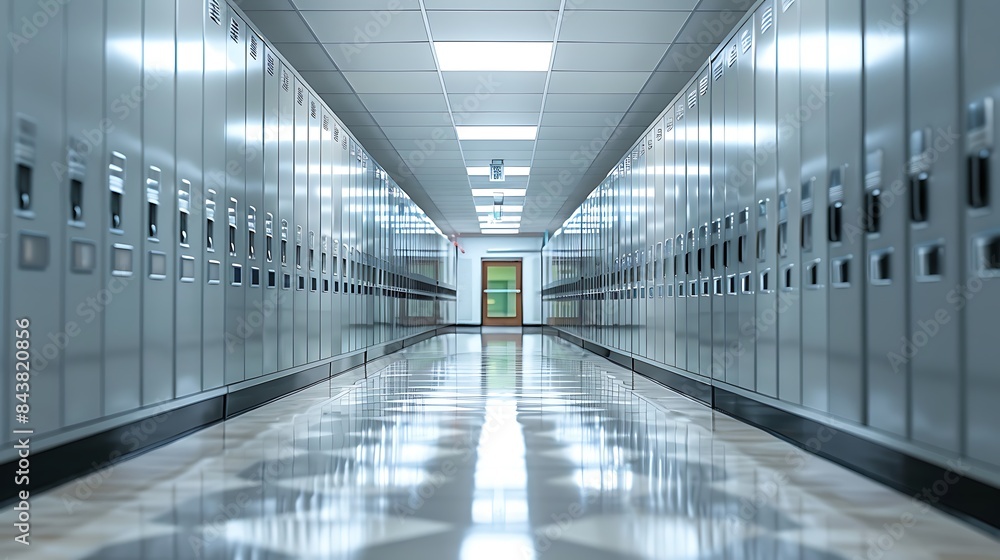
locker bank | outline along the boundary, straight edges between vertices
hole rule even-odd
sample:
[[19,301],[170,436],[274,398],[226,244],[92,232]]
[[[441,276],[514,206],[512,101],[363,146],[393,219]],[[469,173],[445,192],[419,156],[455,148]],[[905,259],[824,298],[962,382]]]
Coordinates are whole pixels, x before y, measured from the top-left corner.
[[0,162],[7,194],[0,196],[0,353],[6,374],[0,390],[2,556],[13,558],[399,558],[912,559],[1000,558],[1000,174],[994,172],[1000,73],[993,56],[1000,4],[990,0],[369,0],[348,4],[315,0],[11,0],[0,5]]

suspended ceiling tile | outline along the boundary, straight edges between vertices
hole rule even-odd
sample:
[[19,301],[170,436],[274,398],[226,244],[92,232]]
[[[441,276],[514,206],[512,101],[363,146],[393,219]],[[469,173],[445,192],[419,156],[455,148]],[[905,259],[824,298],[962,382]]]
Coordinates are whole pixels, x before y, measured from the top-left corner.
[[453,111],[473,113],[478,112],[492,112],[537,113],[541,110],[542,94],[494,94],[481,96],[474,94],[451,94],[449,99]]
[[310,71],[301,73],[302,78],[319,94],[346,94],[353,93],[350,85],[340,72],[334,71]]
[[571,72],[561,71],[552,73],[548,93],[552,94],[567,93],[634,93],[640,90],[650,77],[650,72]]
[[435,94],[359,94],[360,99],[371,112],[410,112],[419,111],[434,112],[447,111],[447,106],[444,96]]
[[[289,0],[300,10],[323,10],[342,11],[345,6],[356,9],[359,5],[358,3],[340,2],[328,0]],[[372,4],[371,9],[377,11],[384,10],[392,12],[403,10],[419,10],[420,8],[418,0],[381,0]]]
[[245,12],[261,10],[293,10],[294,8],[289,0],[242,0],[236,4]]
[[423,71],[421,72],[345,72],[344,76],[358,93],[390,93],[413,94],[432,93],[441,94],[442,90],[437,72]]
[[544,93],[546,72],[442,72],[448,94],[460,94],[471,93],[483,96],[494,94]]
[[[689,11],[695,8],[698,0],[567,0],[567,10],[576,8],[590,10],[640,11],[662,10],[667,11]],[[727,2],[731,0],[721,0]]]
[[244,11],[269,41],[276,42],[299,43],[315,43],[315,39],[297,12],[288,10],[284,11]]
[[361,102],[355,94],[323,94],[321,97],[329,106],[332,110],[338,114],[345,112],[367,112],[367,108]]
[[[506,0],[499,2],[492,0],[425,0],[424,4],[428,11],[444,10],[461,11],[459,10],[480,11],[513,10],[535,10],[558,11],[560,6],[560,0]],[[568,0],[568,2],[577,2],[589,0]]]
[[421,13],[416,11],[402,11],[395,13],[383,10],[363,11],[329,10],[317,11],[299,11],[320,42],[351,44],[360,47],[376,43],[428,41]]
[[452,109],[455,119],[455,124],[460,126],[464,125],[471,126],[535,126],[538,124],[539,112],[519,113],[495,112],[470,112],[466,111],[461,107],[453,107]]
[[704,11],[700,12],[693,12],[684,28],[676,37],[674,43],[717,43],[726,37],[726,36],[741,19],[745,11]]
[[553,41],[555,26],[558,12],[530,11],[432,11],[427,14],[433,41]]
[[576,11],[565,15],[559,38],[560,41],[622,43],[637,43],[646,45],[671,43],[684,24],[688,16],[688,12],[653,11],[647,12],[615,11]]
[[348,44],[339,45],[335,44],[326,45],[327,49],[340,70],[347,72],[352,71],[435,71],[436,67],[429,43],[374,43],[356,46]]
[[583,71],[640,71],[651,72],[657,65],[666,50],[666,45],[652,45],[617,43],[564,43],[560,42],[557,46],[552,70]]
[[373,112],[372,115],[377,122],[382,126],[402,129],[412,127],[447,127],[454,136],[454,130],[451,124],[451,116],[446,112],[426,112],[422,113],[404,112],[393,112],[389,113],[385,112]]
[[326,51],[321,45],[314,43],[273,43],[276,49],[292,66],[295,70],[300,72],[313,71],[322,71],[335,70],[334,66],[329,57]]
[[542,117],[542,127],[553,126],[568,127],[566,126],[609,127],[614,128],[620,121],[625,111],[618,112],[585,113],[567,112],[545,112]]

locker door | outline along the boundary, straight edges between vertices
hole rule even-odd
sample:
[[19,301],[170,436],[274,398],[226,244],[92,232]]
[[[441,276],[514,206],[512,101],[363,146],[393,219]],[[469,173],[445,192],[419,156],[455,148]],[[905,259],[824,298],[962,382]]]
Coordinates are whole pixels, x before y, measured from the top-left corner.
[[[777,316],[778,344],[778,397],[784,401],[798,404],[801,400],[801,303],[799,287],[800,269],[800,246],[801,180],[800,136],[798,127],[781,124],[778,128],[778,199],[776,207],[778,215],[777,230],[773,236],[778,257],[777,283],[779,312]],[[797,115],[801,105],[800,76],[800,2],[783,0],[778,14],[777,33],[777,115]]]
[[166,194],[175,198],[175,237],[167,241],[176,247],[176,270],[174,278],[176,308],[174,325],[175,355],[175,376],[174,397],[184,397],[202,390],[202,290],[204,285],[203,262],[203,216],[204,180],[202,171],[204,54],[204,6],[200,3],[182,3],[177,6],[178,71],[176,78],[176,96],[177,110],[174,115],[176,134],[176,184],[167,189]]
[[225,271],[225,212],[227,115],[226,96],[227,83],[228,11],[227,4],[218,0],[206,0],[203,24],[205,56],[204,81],[204,160],[204,190],[201,197],[194,198],[204,209],[202,224],[204,231],[200,242],[205,251],[203,276],[197,281],[203,285],[202,324],[202,389],[208,390],[223,385],[225,381],[226,340]]
[[778,121],[776,113],[776,37],[774,3],[769,0],[760,7],[755,18],[758,36],[755,48],[756,176],[756,192],[751,210],[756,216],[756,223],[746,248],[756,262],[756,273],[750,284],[756,284],[755,306],[762,323],[765,317],[773,319],[766,329],[762,324],[755,337],[756,349],[756,391],[771,397],[777,397],[778,391],[776,325],[772,322],[777,315],[776,281],[777,257],[773,241],[777,226],[777,175],[776,132]]
[[223,282],[226,296],[226,324],[225,328],[226,358],[225,383],[231,384],[245,379],[246,332],[247,326],[245,301],[249,283],[247,264],[248,253],[246,219],[249,208],[246,196],[246,174],[245,159],[246,137],[246,85],[247,65],[246,26],[240,17],[230,13],[228,32],[227,50],[226,151],[227,162],[236,161],[245,165],[227,165],[225,198],[221,206],[224,222],[224,245],[226,257]]
[[[737,259],[740,271],[739,325],[753,325],[757,319],[754,280],[756,276],[756,264],[751,247],[751,237],[756,230],[756,213],[752,211],[756,205],[756,169],[754,164],[756,145],[755,134],[739,134],[737,157],[739,176],[732,182],[738,190],[738,205],[736,211]],[[756,91],[755,60],[756,26],[754,20],[749,20],[739,32],[737,75],[739,81],[738,124],[739,130],[756,131]],[[756,361],[754,340],[748,340],[740,357],[738,384],[745,389],[754,390],[756,385]]]
[[175,184],[175,93],[176,57],[174,45],[176,37],[174,5],[149,0],[144,9],[143,65],[145,90],[143,118],[143,180],[141,193],[143,212],[143,234],[142,273],[142,404],[149,405],[174,398],[174,303],[176,250],[174,227],[176,207]]
[[293,280],[295,332],[294,347],[294,365],[298,366],[307,363],[310,336],[309,279],[307,248],[309,220],[309,99],[303,82],[297,76],[294,80],[295,103],[294,113],[294,216],[290,226],[290,239]]
[[634,338],[637,344],[635,351],[637,355],[648,358],[646,336],[650,329],[648,310],[650,303],[648,297],[650,274],[649,266],[651,261],[650,256],[651,250],[647,241],[647,215],[650,204],[646,182],[647,180],[646,169],[648,157],[645,138],[640,138],[639,156],[633,171],[638,179],[635,183],[634,192],[634,201],[638,222],[634,229],[635,233],[634,237],[636,246],[640,252],[639,285],[639,296],[636,302],[637,318]]
[[656,295],[653,301],[653,326],[649,343],[653,350],[652,359],[657,363],[666,364],[666,320],[665,316],[666,302],[666,278],[664,245],[667,223],[665,194],[664,145],[664,122],[662,118],[655,123],[652,136],[653,148],[650,159],[648,185],[654,194],[653,207],[654,211],[650,242],[655,244],[654,255],[654,280]]
[[905,274],[909,267],[907,244],[908,233],[906,195],[904,184],[906,129],[906,36],[904,26],[880,27],[879,22],[889,21],[895,11],[904,9],[902,0],[887,2],[865,2],[864,90],[865,118],[865,185],[864,204],[867,253],[862,270],[866,271],[865,317],[868,425],[899,436],[908,436],[907,400],[909,393],[909,363],[891,364],[887,357],[898,350],[907,330],[908,316],[908,285]]
[[265,48],[265,71],[263,79],[264,94],[263,119],[263,198],[262,211],[264,234],[263,244],[262,282],[264,290],[263,301],[263,324],[262,351],[263,371],[264,375],[279,371],[280,310],[281,298],[280,228],[279,182],[280,170],[280,100],[281,85],[279,64],[275,55],[269,48]]
[[664,285],[663,330],[662,337],[657,341],[665,348],[663,361],[665,365],[675,366],[677,362],[676,329],[676,308],[675,289],[678,281],[675,260],[674,238],[676,217],[675,212],[675,134],[674,107],[667,107],[663,123],[662,168],[660,172],[662,178],[664,227],[662,236],[663,244],[663,281]]
[[861,0],[839,0],[829,3],[829,89],[837,94],[829,98],[829,176],[827,209],[828,223],[826,237],[829,247],[829,412],[860,424],[864,420],[864,372],[863,349],[864,334],[863,305],[864,236],[862,214],[863,210],[862,125],[863,14]]
[[712,100],[710,78],[711,66],[707,63],[698,80],[699,110],[699,167],[697,171],[699,182],[699,227],[703,230],[700,258],[701,273],[700,324],[699,330],[700,345],[699,373],[706,377],[712,377],[713,340],[714,331],[713,322],[714,317],[713,308],[715,301],[714,280],[713,247],[715,243],[713,227],[712,184],[711,177],[712,155]]
[[246,379],[258,377],[264,373],[264,336],[266,275],[265,232],[267,214],[264,203],[264,81],[265,47],[260,38],[248,28],[246,35],[246,103],[245,120],[246,124],[245,153],[246,177],[246,202],[245,229],[241,237],[246,246],[245,309],[245,326],[241,336],[245,336],[245,349],[244,364]]
[[[11,42],[0,43],[0,76],[5,84],[11,84]],[[9,87],[0,87],[0,130],[11,130],[11,123],[9,111],[9,97],[11,92]],[[12,198],[8,193],[0,197],[0,235],[5,239],[10,239],[8,205]],[[12,151],[8,143],[11,134],[0,134],[0,169],[9,179],[8,168]],[[0,335],[5,341],[15,337],[8,338],[8,329],[14,317],[7,314],[7,297],[0,297],[0,317],[6,318],[0,326]],[[11,7],[8,3],[0,7],[0,30],[9,32],[10,26]],[[5,435],[1,441],[9,441],[12,436],[10,429],[17,429],[8,427],[10,415],[5,413],[5,418],[0,419],[0,428]],[[5,407],[14,400],[11,391],[12,385],[6,384],[0,390],[0,397]],[[0,346],[0,361],[5,364],[9,364],[13,361],[8,359],[9,345],[3,342]],[[0,243],[0,262],[8,267],[8,243]],[[7,273],[0,273],[0,294],[7,294]],[[98,154],[104,154],[100,148]]]
[[996,444],[995,428],[1000,422],[1000,381],[996,365],[1000,360],[990,325],[995,325],[995,310],[1000,308],[1000,221],[996,208],[1000,201],[1000,182],[997,177],[996,130],[996,103],[1000,96],[1000,76],[994,62],[989,61],[995,40],[995,28],[1000,6],[986,0],[967,0],[964,10],[963,32],[965,64],[966,155],[968,168],[966,180],[964,245],[967,251],[962,282],[968,295],[958,298],[959,303],[971,303],[973,290],[977,290],[974,303],[965,307],[965,352],[967,372],[966,383],[965,434],[966,452],[969,456],[993,465],[1000,465],[1000,451]]
[[322,130],[319,105],[314,94],[307,91],[307,99],[309,112],[308,129],[308,180],[307,184],[308,196],[307,231],[307,251],[306,258],[308,270],[305,274],[307,279],[308,301],[308,329],[307,362],[319,361],[321,354],[321,295],[320,246],[322,231],[320,217],[322,209],[321,190],[321,162]]
[[731,230],[726,227],[726,105],[728,97],[727,87],[728,83],[725,60],[726,55],[724,49],[717,59],[712,62],[711,88],[712,92],[711,113],[711,142],[712,152],[710,181],[711,185],[712,226],[713,244],[710,255],[713,285],[712,322],[712,354],[710,362],[711,378],[726,381],[726,370],[735,356],[730,355],[726,339],[726,317],[728,301],[730,297],[727,292],[727,268],[729,262],[725,252]]
[[[747,87],[740,79],[738,62],[740,53],[739,38],[735,37],[723,52],[726,88],[725,115],[726,140],[725,153],[725,203],[724,236],[728,239],[724,250],[724,260],[728,260],[726,283],[727,300],[726,315],[726,339],[729,348],[738,348],[742,338],[740,309],[743,304],[743,287],[740,275],[743,264],[739,259],[739,245],[742,240],[737,230],[737,220],[740,213],[740,181],[747,181],[739,165],[740,145],[740,92]],[[731,356],[727,356],[727,364],[725,381],[732,385],[738,385],[740,380],[739,376],[742,363],[740,353],[730,351]]]
[[801,266],[799,276],[802,307],[802,383],[802,405],[825,412],[829,408],[827,339],[828,335],[827,296],[827,244],[826,240],[828,195],[827,130],[827,33],[827,2],[822,0],[801,3],[801,41],[800,106],[808,108],[808,118],[804,118],[801,127],[802,180],[800,232]]
[[688,89],[686,98],[687,110],[685,118],[686,128],[687,158],[686,165],[687,187],[686,216],[689,269],[686,305],[687,349],[687,371],[700,374],[700,329],[701,285],[703,266],[700,257],[704,251],[699,209],[700,205],[699,197],[700,183],[699,175],[700,159],[700,107],[696,82]]
[[333,356],[333,280],[331,270],[332,232],[333,208],[332,204],[333,172],[332,117],[322,106],[322,133],[321,170],[322,174],[321,203],[321,251],[319,268],[321,275],[321,350],[320,354],[321,358],[328,358]]
[[294,258],[295,186],[295,96],[293,80],[290,69],[282,62],[280,68],[280,82],[278,96],[279,110],[278,187],[278,210],[275,233],[278,245],[278,298],[279,306],[278,349],[278,371],[285,370],[294,366],[296,341],[299,337],[296,327],[296,317],[294,289],[296,281],[296,274]]
[[[104,227],[109,228],[105,244],[105,265],[110,276],[106,286],[109,296],[103,311],[104,331],[104,414],[109,415],[137,408],[141,405],[141,313],[142,295],[140,283],[143,217],[145,202],[142,162],[142,105],[129,95],[142,83],[142,58],[138,50],[142,40],[142,5],[134,0],[108,0],[106,9],[105,90],[106,103],[105,112],[114,124],[106,136],[105,151],[107,155],[103,160],[105,178],[101,182],[105,198],[102,206]],[[50,44],[43,39],[31,42],[31,49]],[[110,48],[111,45],[133,45],[131,49]],[[22,53],[17,59],[26,60]],[[20,299],[12,295],[12,302]],[[37,283],[32,289],[41,289]]]
[[[62,355],[68,367],[63,391],[74,398],[65,400],[65,425],[72,425],[102,416],[102,394],[101,390],[103,332],[97,310],[86,302],[106,286],[105,269],[101,259],[105,224],[104,156],[105,152],[104,135],[111,121],[104,113],[104,6],[70,5],[66,6],[67,20],[75,23],[66,26],[66,54],[74,56],[74,63],[66,65],[66,84],[90,84],[90,88],[73,88],[73,95],[66,95],[66,142],[64,164],[56,175],[59,180],[58,191],[67,201],[65,237],[62,241],[66,257],[58,268],[65,277],[63,318],[68,330],[74,326],[75,336],[66,340]],[[4,147],[0,149],[3,158],[7,155]],[[5,115],[7,104],[0,104]],[[4,124],[0,129],[9,130]]]
[[688,335],[689,331],[687,293],[691,268],[691,257],[688,252],[687,238],[688,224],[687,169],[687,139],[686,100],[681,97],[675,106],[674,147],[675,158],[674,163],[674,192],[675,240],[674,246],[676,283],[675,322],[675,337],[676,367],[682,370],[688,370]]
[[[917,352],[900,351],[897,355],[912,355],[910,404],[912,440],[957,453],[961,447],[961,373],[954,363],[961,344],[961,311],[952,309],[946,322],[939,319],[939,310],[960,281],[960,257],[964,243],[959,240],[959,204],[964,194],[958,186],[964,185],[964,168],[960,165],[961,148],[954,146],[961,141],[959,115],[959,35],[959,4],[946,0],[931,0],[910,15],[907,32],[908,89],[911,93],[908,118],[908,202],[910,219],[909,254],[913,264],[910,271],[910,321],[905,335]],[[927,326],[936,323],[939,329]]]

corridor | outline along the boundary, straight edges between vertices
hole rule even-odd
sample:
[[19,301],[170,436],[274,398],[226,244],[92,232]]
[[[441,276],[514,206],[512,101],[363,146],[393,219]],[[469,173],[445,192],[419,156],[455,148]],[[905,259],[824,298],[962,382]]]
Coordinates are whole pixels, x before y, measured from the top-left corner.
[[[262,560],[302,558],[523,560],[536,559],[883,559],[1000,559],[1000,542],[947,515],[690,400],[554,337],[500,330],[438,336],[82,479],[37,496],[32,503],[32,558],[143,559],[193,558]],[[9,539],[0,544],[0,558],[29,558]],[[815,435],[819,446],[837,435],[831,431]],[[9,527],[14,515],[6,508],[1,521]]]

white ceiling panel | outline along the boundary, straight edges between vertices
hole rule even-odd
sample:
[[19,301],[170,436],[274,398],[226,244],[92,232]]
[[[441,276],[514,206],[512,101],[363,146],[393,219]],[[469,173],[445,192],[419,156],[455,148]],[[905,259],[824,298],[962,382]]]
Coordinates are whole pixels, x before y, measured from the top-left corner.
[[634,93],[640,90],[650,77],[650,72],[553,72],[549,86],[549,94],[567,93],[568,94],[585,92],[590,93]]
[[446,88],[449,94],[461,94],[472,93],[484,96],[495,94],[543,93],[547,74],[543,72],[442,72]]
[[634,43],[656,44],[661,43],[671,43],[686,21],[689,12],[658,11],[653,12],[607,11],[574,11],[565,17],[560,33],[559,41],[582,42]]
[[415,127],[439,127],[444,126],[448,128],[451,135],[450,137],[456,137],[454,129],[451,123],[451,116],[446,112],[432,112],[416,113],[408,112],[404,113],[400,112],[393,112],[389,113],[381,112],[373,112],[372,115],[379,125],[385,127],[402,128]]
[[532,150],[464,150],[466,161],[478,162],[481,161],[488,161],[492,159],[504,159],[505,161],[519,159],[530,159],[532,156]]
[[448,96],[453,112],[496,112],[533,113],[537,115],[541,109],[543,94],[498,94],[482,95],[470,93],[468,94],[453,94]]
[[243,0],[237,3],[239,7],[246,12],[260,10],[292,10],[294,9],[289,0]]
[[301,11],[302,16],[320,41],[324,43],[349,43],[360,48],[375,43],[424,41],[428,40],[420,11],[401,11],[393,13],[386,10],[364,11],[351,11],[341,10],[336,12],[330,11]]
[[311,71],[307,72],[301,72],[302,77],[317,93],[322,94],[330,93],[335,94],[346,94],[353,93],[350,85],[341,73],[336,71]]
[[442,95],[426,94],[359,94],[361,101],[367,106],[369,111],[376,112],[434,112],[447,111],[447,104],[445,99]]
[[418,93],[423,94],[430,93],[439,94],[443,93],[437,72],[426,71],[422,72],[344,72],[344,76],[358,93],[392,93],[407,94]]
[[508,152],[513,151],[520,151],[529,152],[534,148],[535,142],[519,140],[518,141],[504,140],[468,140],[460,142],[463,150],[467,152],[482,151],[495,151],[497,152],[504,151]]
[[316,43],[314,38],[298,12],[290,10],[283,11],[245,11],[246,15],[257,25],[260,30],[270,41],[277,42],[300,43]]
[[666,45],[657,45],[622,43],[558,43],[554,59],[553,70],[582,71],[643,71],[650,72],[656,67],[666,50]]
[[567,127],[577,126],[590,127],[615,127],[620,121],[625,111],[612,113],[606,112],[595,113],[547,112],[543,113],[541,124],[543,129],[548,126]]
[[383,0],[376,2],[372,1],[354,2],[347,2],[332,0],[290,0],[298,10],[331,10],[329,9],[342,10],[364,8],[375,10],[389,10],[393,11],[402,10],[419,10],[420,8],[418,0]]
[[510,126],[536,126],[538,123],[538,113],[516,113],[494,112],[467,112],[453,108],[455,120],[455,124],[459,126],[465,125],[472,126],[488,126],[492,125],[501,126],[505,125]]
[[454,128],[450,126],[443,125],[439,126],[423,126],[401,127],[382,127],[387,137],[403,140],[409,139],[420,140],[430,139],[436,142],[442,140],[453,140],[457,139],[457,134]]
[[634,93],[624,94],[602,94],[575,93],[571,94],[549,94],[546,99],[545,112],[590,112],[625,111],[636,97]]
[[726,37],[729,32],[739,21],[746,11],[697,11],[692,13],[690,18],[684,28],[676,38],[675,43],[717,43]]
[[333,44],[327,45],[327,49],[340,70],[345,72],[352,71],[435,71],[436,67],[429,43],[375,43],[358,45],[348,44]]
[[335,70],[333,65],[327,52],[322,45],[314,43],[272,43],[278,52],[292,65],[295,70],[302,72],[318,70],[323,71]]
[[[582,0],[567,6],[587,10],[643,11],[663,10],[670,11],[692,11],[699,0]],[[570,19],[577,10],[569,10],[566,19]],[[719,0],[725,2],[730,2],[735,0]]]
[[558,12],[533,11],[432,11],[427,13],[433,41],[534,41],[553,41]]
[[361,102],[355,94],[322,94],[321,97],[329,106],[332,110],[338,114],[345,112],[365,112],[369,110]]
[[506,0],[499,2],[492,0],[424,0],[427,11],[443,10],[456,11],[465,10],[472,11],[523,10],[527,11],[534,10],[546,10],[555,13],[560,9],[560,0]]

